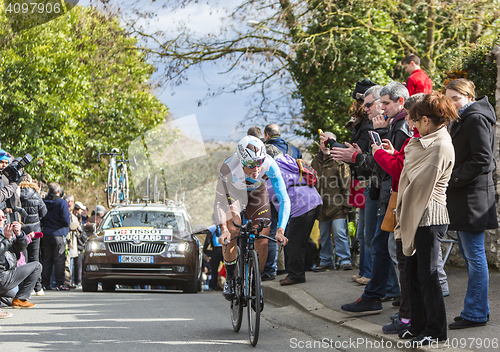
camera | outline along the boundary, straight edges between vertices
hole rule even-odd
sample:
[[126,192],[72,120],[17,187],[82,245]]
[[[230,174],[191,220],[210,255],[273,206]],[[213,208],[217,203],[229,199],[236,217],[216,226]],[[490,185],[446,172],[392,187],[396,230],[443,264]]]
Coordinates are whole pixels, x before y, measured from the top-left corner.
[[335,145],[335,140],[331,138],[328,138],[324,143],[325,147],[329,148],[327,149],[332,149]]
[[8,178],[10,182],[17,182],[22,176],[23,178],[24,172],[21,170],[34,159],[32,157],[28,152],[22,159],[18,161],[14,161],[6,167],[3,169],[2,173]]

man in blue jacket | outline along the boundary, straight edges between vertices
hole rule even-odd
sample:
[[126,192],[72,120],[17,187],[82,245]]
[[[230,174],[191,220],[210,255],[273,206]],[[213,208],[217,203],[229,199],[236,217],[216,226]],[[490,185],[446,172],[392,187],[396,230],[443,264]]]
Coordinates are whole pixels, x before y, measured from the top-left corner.
[[266,145],[270,144],[275,146],[285,155],[290,155],[294,159],[302,159],[302,153],[297,147],[293,146],[280,137],[281,134],[279,126],[275,124],[270,124],[265,127],[264,132],[264,142]]
[[60,198],[61,188],[58,183],[53,182],[49,184],[48,193],[44,200],[47,208],[47,214],[42,220],[43,231],[44,235],[43,242],[43,256],[42,261],[43,265],[42,278],[42,284],[45,290],[50,290],[50,278],[53,265],[55,269],[55,277],[56,285],[55,290],[62,290],[66,291],[70,289],[64,285],[65,275],[65,262],[66,236],[69,231],[70,219],[70,215],[68,203],[64,200]]

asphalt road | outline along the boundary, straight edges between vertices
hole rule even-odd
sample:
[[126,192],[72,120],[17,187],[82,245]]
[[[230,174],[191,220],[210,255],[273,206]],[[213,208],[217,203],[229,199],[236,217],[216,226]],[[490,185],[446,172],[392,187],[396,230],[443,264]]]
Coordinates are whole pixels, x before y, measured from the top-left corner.
[[[231,328],[228,304],[219,293],[207,292],[188,294],[172,291],[150,291],[130,290],[111,293],[83,293],[79,289],[68,292],[50,291],[41,297],[33,297],[32,301],[38,305],[32,309],[8,309],[15,314],[12,318],[0,320],[0,350],[16,352],[33,351],[142,351],[237,351],[254,350],[249,344],[246,315],[241,331],[236,334]],[[325,350],[334,351],[372,351],[380,348],[369,348],[364,336],[356,335],[348,330],[325,322],[293,307],[277,307],[267,303],[262,316],[261,332],[257,347],[259,351]],[[383,347],[386,352],[392,349]]]

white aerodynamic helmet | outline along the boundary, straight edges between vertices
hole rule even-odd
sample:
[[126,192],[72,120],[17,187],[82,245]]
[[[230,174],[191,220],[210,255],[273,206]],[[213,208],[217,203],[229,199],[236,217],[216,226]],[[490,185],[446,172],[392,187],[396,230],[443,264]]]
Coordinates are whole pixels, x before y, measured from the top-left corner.
[[264,143],[259,139],[253,136],[245,136],[238,142],[237,149],[237,153],[239,157],[242,164],[247,167],[252,168],[262,165],[265,159],[266,155],[266,151]]

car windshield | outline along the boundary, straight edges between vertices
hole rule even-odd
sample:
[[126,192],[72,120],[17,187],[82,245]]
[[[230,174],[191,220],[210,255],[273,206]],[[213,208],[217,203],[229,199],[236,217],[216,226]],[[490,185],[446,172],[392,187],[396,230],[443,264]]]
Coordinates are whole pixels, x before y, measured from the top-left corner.
[[130,210],[129,211],[123,210],[121,211],[111,211],[103,221],[102,230],[105,230],[113,228],[128,227],[150,227],[160,229],[171,229],[174,231],[186,231],[186,224],[182,213],[152,211]]

